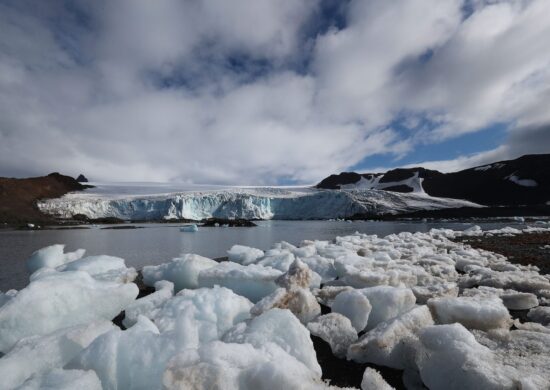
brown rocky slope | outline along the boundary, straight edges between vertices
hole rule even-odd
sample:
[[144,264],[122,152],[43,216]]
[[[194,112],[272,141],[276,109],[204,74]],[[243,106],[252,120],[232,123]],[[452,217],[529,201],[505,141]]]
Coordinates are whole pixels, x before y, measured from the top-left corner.
[[14,224],[33,223],[45,223],[52,222],[51,217],[47,216],[40,212],[36,205],[37,201],[41,199],[60,197],[69,192],[82,190],[89,187],[81,184],[71,177],[62,175],[58,173],[52,173],[46,176],[21,179],[0,177],[0,223]]

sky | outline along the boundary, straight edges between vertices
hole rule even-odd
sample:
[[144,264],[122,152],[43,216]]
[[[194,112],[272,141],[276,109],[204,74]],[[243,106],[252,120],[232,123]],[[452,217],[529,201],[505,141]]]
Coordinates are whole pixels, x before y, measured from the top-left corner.
[[532,153],[550,153],[550,0],[275,0],[0,0],[0,176],[20,177],[37,176],[56,171],[74,176],[82,173],[93,181],[144,181],[252,185],[316,183],[331,173],[346,171],[373,172],[401,166],[423,166],[444,171],[452,171]]

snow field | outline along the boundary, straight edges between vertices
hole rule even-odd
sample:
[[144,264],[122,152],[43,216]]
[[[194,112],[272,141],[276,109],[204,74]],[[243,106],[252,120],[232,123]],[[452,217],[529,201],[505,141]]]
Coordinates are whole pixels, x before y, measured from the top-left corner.
[[[550,297],[550,276],[540,274],[536,267],[512,264],[505,257],[449,240],[460,235],[521,234],[509,229],[487,232],[474,228],[463,232],[439,229],[424,233],[401,233],[382,237],[358,233],[328,241],[306,241],[297,246],[282,241],[266,251],[237,245],[229,250],[229,261],[219,263],[195,254],[186,254],[167,263],[143,268],[143,280],[156,291],[137,300],[138,288],[133,282],[137,273],[119,258],[107,256],[83,257],[84,250],[64,254],[62,244],[42,249],[29,258],[30,282],[25,289],[0,294],[0,389],[71,389],[334,389],[324,380],[311,335],[329,344],[335,358],[403,370],[403,381],[408,388],[451,389],[545,389],[550,387],[550,307],[544,306]],[[362,389],[391,389],[379,372],[367,367],[360,383]],[[524,310],[526,323],[512,318],[511,311]],[[123,330],[111,322],[124,310]]]

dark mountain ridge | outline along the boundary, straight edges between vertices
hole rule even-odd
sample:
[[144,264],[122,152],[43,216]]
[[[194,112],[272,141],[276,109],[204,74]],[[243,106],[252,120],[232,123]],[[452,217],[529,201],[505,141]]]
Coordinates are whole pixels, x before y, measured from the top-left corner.
[[[526,155],[514,160],[501,161],[486,165],[449,173],[444,173],[419,167],[394,169],[384,173],[364,173],[346,172],[336,175],[332,175],[322,180],[316,187],[328,189],[338,189],[344,186],[351,187],[355,184],[359,187],[372,186],[371,188],[400,192],[412,192],[413,188],[406,182],[416,175],[420,178],[422,189],[429,195],[433,196],[468,200],[480,204],[494,206],[500,205],[511,206],[547,204],[550,200],[550,154],[540,154],[538,155]],[[368,181],[373,183],[360,185],[362,177],[364,183]]]
[[89,187],[78,182],[74,178],[62,175],[56,172],[42,177],[38,177],[21,179],[0,177],[0,223],[18,224],[30,222],[37,223],[51,222],[51,217],[45,215],[38,210],[36,202],[41,199],[60,197],[69,192],[82,190]]

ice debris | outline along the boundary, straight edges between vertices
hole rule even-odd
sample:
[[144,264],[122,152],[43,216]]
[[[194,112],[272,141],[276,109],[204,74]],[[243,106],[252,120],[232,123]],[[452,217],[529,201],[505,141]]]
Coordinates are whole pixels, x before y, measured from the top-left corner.
[[166,280],[173,283],[175,291],[177,292],[183,289],[195,289],[199,287],[198,278],[200,271],[217,266],[218,262],[205,257],[194,254],[185,254],[178,258],[174,258],[171,262],[158,265],[159,266],[145,266],[142,270],[143,280],[146,285],[152,286],[159,281]]
[[32,282],[0,308],[0,352],[6,352],[20,339],[34,335],[43,335],[65,327],[84,324],[100,320],[111,320],[135,300],[139,290],[134,283],[121,284],[95,280],[88,273],[80,271],[68,271],[66,272],[54,272]]
[[[467,236],[528,234],[550,228],[525,225],[520,229],[510,228],[487,231],[475,226],[463,232],[437,228],[425,233],[401,233],[381,237],[356,233],[329,241],[304,241],[297,246],[282,241],[266,251],[237,245],[229,250],[229,261],[219,263],[190,253],[168,263],[143,268],[144,282],[156,290],[136,301],[135,269],[126,267],[123,259],[107,256],[83,257],[84,250],[64,254],[63,245],[54,245],[35,252],[29,260],[30,284],[22,290],[0,293],[0,386],[11,388],[154,389],[330,389],[324,381],[311,336],[319,337],[330,345],[334,358],[403,370],[403,382],[408,388],[453,389],[550,389],[547,369],[550,364],[550,277],[536,267],[514,264],[502,255],[470,247],[466,242],[452,242],[453,237]],[[362,389],[389,389],[380,374],[369,368],[363,372]],[[123,310],[122,330],[112,324],[114,316],[120,321]]]

